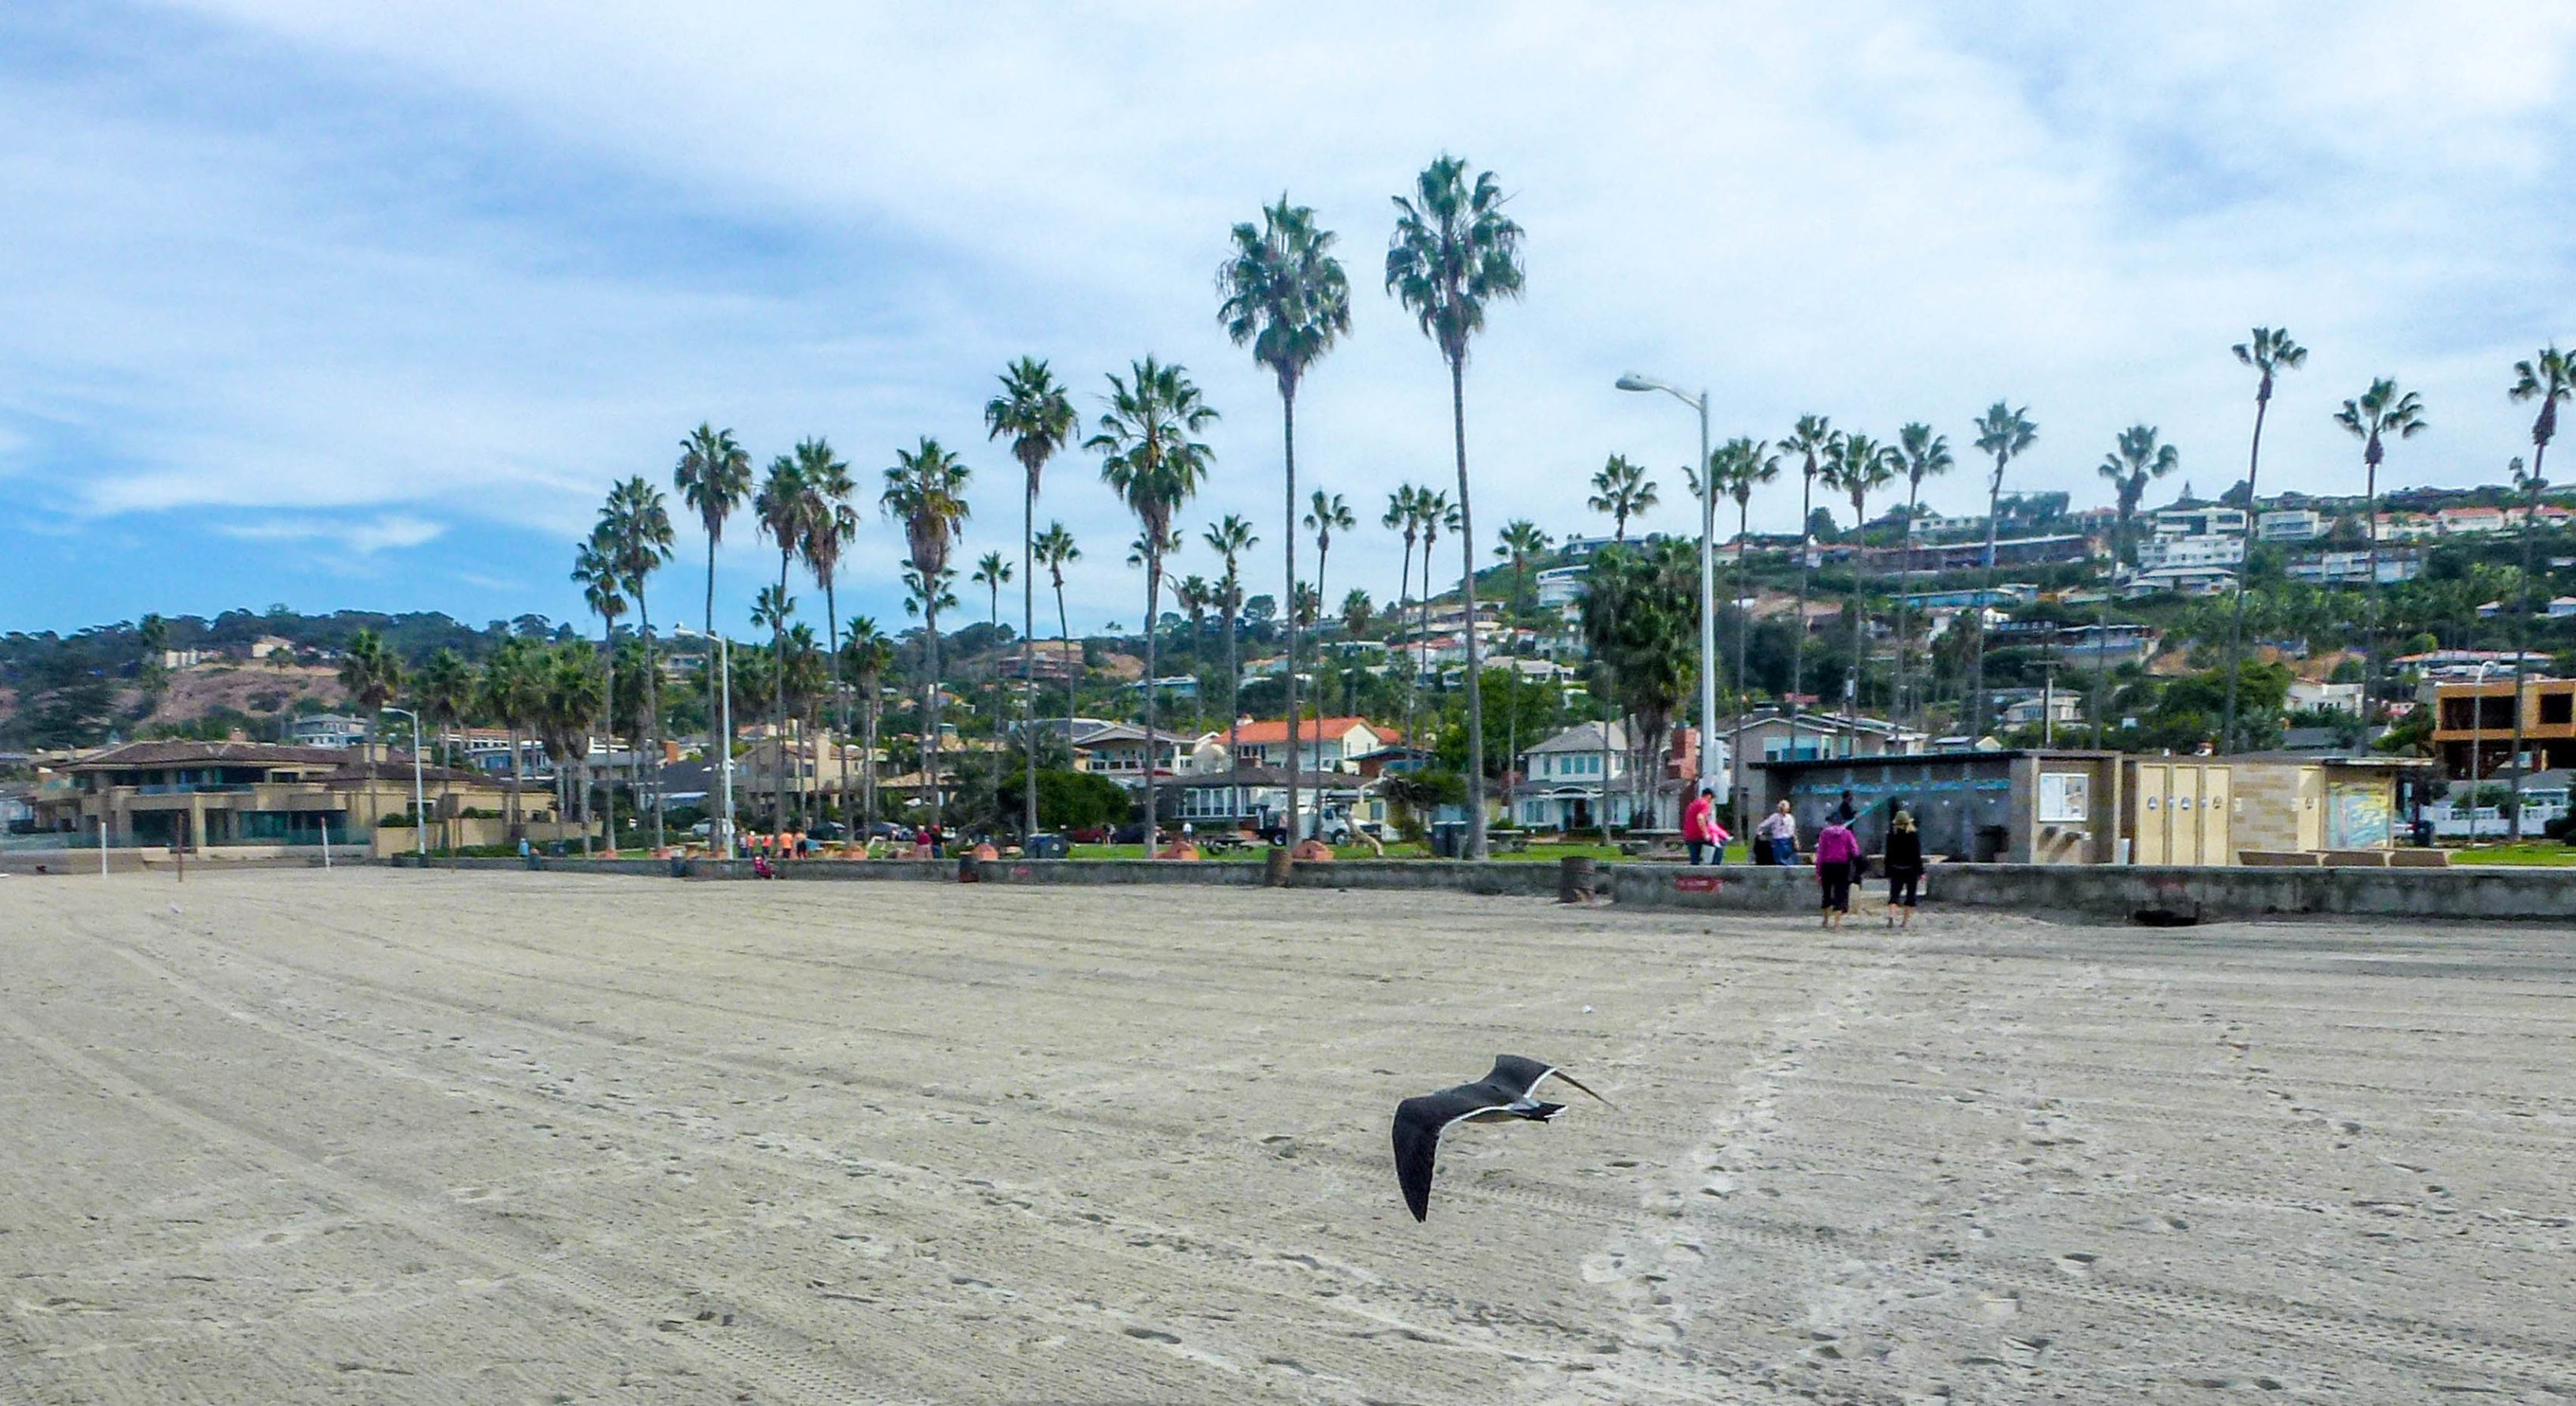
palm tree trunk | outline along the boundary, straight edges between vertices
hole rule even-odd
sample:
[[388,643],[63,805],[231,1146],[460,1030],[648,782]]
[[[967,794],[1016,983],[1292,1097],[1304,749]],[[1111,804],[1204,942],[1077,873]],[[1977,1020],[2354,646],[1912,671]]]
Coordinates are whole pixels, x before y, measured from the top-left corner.
[[1866,547],[1862,535],[1866,521],[1863,495],[1854,494],[1856,525],[1852,554],[1854,577],[1852,606],[1855,649],[1851,675],[1846,690],[1846,727],[1843,748],[1846,758],[1857,754],[1857,724],[1862,704],[1861,696],[1869,653],[1866,626]]
[[[1066,739],[1069,770],[1073,762],[1073,740],[1078,703],[1078,689],[1083,667],[1079,662],[1070,662],[1066,664],[1068,673],[1067,686]],[[1054,578],[1059,610],[1059,656],[1061,662],[1074,653],[1070,647],[1069,626],[1061,580],[1059,575]]]
[[[614,704],[614,656],[613,619],[603,616],[603,709],[602,728],[606,748],[613,753],[616,711]],[[603,789],[603,803],[607,824],[604,834],[604,848],[613,854],[616,848],[614,829],[614,773],[612,768]]]
[[[2246,550],[2239,563],[2226,664],[2225,700],[2219,750],[2222,755],[2232,755],[2237,749],[2237,713],[2241,639],[2252,542],[2259,515],[2255,494],[2259,464],[2259,447],[2268,406],[2268,396],[2258,396],[2258,406],[2249,455]],[[2366,730],[2369,714],[2370,690],[2366,679],[2361,711]],[[2376,538],[2374,510],[2372,534],[2373,543],[2372,576],[2375,590],[2376,566],[2375,548]]]
[[1285,490],[1284,541],[1286,625],[1286,670],[1287,810],[1285,836],[1292,850],[1301,834],[1299,803],[1300,752],[1297,677],[1298,614],[1295,589],[1296,483],[1294,452],[1294,381],[1284,374],[1279,378],[1283,409],[1284,477]]
[[1475,580],[1475,549],[1463,413],[1463,359],[1451,360],[1453,391],[1453,422],[1458,483],[1463,574],[1462,587],[1466,629],[1467,711],[1469,741],[1468,816],[1468,858],[1481,861],[1490,858],[1484,810],[1485,787],[1480,678],[1480,649],[1478,637]]
[[1033,475],[1028,481],[1024,496],[1023,571],[1024,602],[1022,706],[1024,756],[1024,796],[1023,855],[1027,853],[1028,838],[1039,832],[1036,772],[1040,761],[1034,719],[1036,685],[1034,678],[1034,601],[1033,516],[1037,484]]
[[1145,797],[1145,823],[1143,835],[1146,859],[1157,858],[1158,807],[1154,779],[1155,745],[1154,709],[1157,632],[1155,625],[1158,611],[1161,570],[1161,527],[1149,521],[1146,525],[1149,544],[1147,554],[1148,588],[1144,635],[1146,657],[1143,684],[1142,716],[1144,733],[1143,782]]
[[879,736],[880,704],[878,693],[880,682],[872,671],[862,679],[868,695],[864,703],[865,735],[862,760],[863,818],[868,831],[868,840],[873,841],[873,829],[878,819],[878,803],[876,787],[875,758]]
[[[2513,737],[2510,836],[2517,843],[2525,837],[2521,801],[2524,773],[2524,671],[2529,642],[2531,593],[2530,580],[2531,522],[2541,501],[2537,494],[2527,495],[2521,538],[2522,555],[2513,697]],[[2532,474],[2534,483],[2539,483],[2548,439],[2536,436]],[[2365,686],[2364,713],[2366,741],[2367,737],[2367,690]],[[2375,555],[2371,572],[2375,587],[2377,578]],[[2375,513],[2373,519],[2374,544],[2376,535]]]
[[1737,688],[1734,735],[1729,758],[1729,804],[1735,820],[1734,833],[1746,837],[1749,854],[1751,813],[1744,803],[1742,777],[1745,716],[1749,700],[1749,682],[1746,678],[1748,621],[1746,543],[1749,526],[1749,496],[1739,500],[1739,528],[1735,588],[1736,595],[1737,631],[1735,673]]
[[657,852],[665,847],[664,812],[658,702],[658,675],[649,620],[649,609],[639,575],[636,591],[644,667],[647,747],[651,769],[651,789],[653,812],[653,845]]
[[773,755],[772,778],[773,785],[771,827],[773,833],[788,829],[788,783],[784,687],[786,666],[784,606],[791,551],[782,547],[777,605],[782,608],[773,615],[773,651],[770,663],[773,680]]
[[1911,574],[1915,535],[1915,520],[1919,505],[1920,478],[1910,475],[1908,505],[1900,547],[1895,606],[1895,656],[1891,698],[1890,722],[1900,724],[1906,715],[1908,638],[1907,587]]
[[[1970,746],[1985,733],[1986,694],[1984,686],[1985,598],[1992,591],[1995,568],[2000,489],[2004,463],[1999,459],[1990,481],[1988,526],[1984,551],[1981,587],[1971,607],[1975,628],[1971,637],[1970,694],[1965,704]],[[2115,540],[2112,578],[2116,576],[2118,560]],[[2110,579],[2106,577],[2105,589],[2110,589]]]
[[[1413,534],[1409,530],[1405,533],[1398,599],[1392,612],[1398,623],[1397,634],[1404,628],[1405,600],[1411,585],[1410,566],[1413,550]],[[1405,745],[1410,749],[1418,749],[1420,745],[1416,691],[1418,684],[1418,669],[1409,681],[1406,691],[1406,722]]]
[[1794,759],[1798,751],[1798,711],[1802,706],[1794,696],[1803,692],[1803,653],[1808,632],[1805,613],[1809,593],[1812,564],[1815,555],[1811,527],[1814,472],[1806,472],[1802,489],[1802,510],[1799,539],[1799,579],[1792,658],[1791,700],[1789,706],[1789,755]]
[[[2381,647],[2379,636],[2381,597],[2379,577],[2379,530],[2377,521],[2375,485],[2377,462],[2366,465],[2366,488],[2365,497],[2368,544],[2366,589],[2365,658],[2361,712],[2366,740],[2380,667]],[[2515,704],[2518,719],[2520,698],[2517,692]]]
[[939,772],[940,734],[940,639],[937,624],[937,606],[938,584],[934,579],[930,584],[924,609],[927,638],[928,691],[926,709],[928,723],[925,753],[927,758],[926,773],[933,825],[944,823],[944,805]]
[[832,661],[832,680],[836,725],[831,744],[836,764],[836,782],[830,805],[825,812],[827,817],[836,816],[845,826],[848,817],[847,790],[846,739],[849,727],[847,698],[843,686],[842,661],[837,634],[837,620],[834,581],[828,578],[823,582],[827,600],[827,633]]

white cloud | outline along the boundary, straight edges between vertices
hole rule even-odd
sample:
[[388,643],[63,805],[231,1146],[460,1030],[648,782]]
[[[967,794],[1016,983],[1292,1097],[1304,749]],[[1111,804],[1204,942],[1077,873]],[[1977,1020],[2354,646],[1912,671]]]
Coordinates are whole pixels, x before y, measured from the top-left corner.
[[441,537],[447,529],[441,524],[401,514],[382,514],[370,519],[348,520],[308,517],[276,518],[263,521],[220,524],[213,529],[222,535],[244,541],[282,543],[325,543],[358,557],[369,557],[381,552],[422,546]]
[[[51,507],[88,515],[191,503],[425,510],[577,533],[610,477],[666,473],[675,439],[704,416],[734,425],[763,456],[820,431],[865,471],[925,432],[967,449],[990,485],[969,536],[982,547],[1016,529],[1007,459],[983,446],[974,413],[1004,359],[1034,349],[1084,385],[1145,350],[1189,363],[1227,414],[1205,515],[1256,514],[1276,585],[1276,406],[1266,378],[1217,332],[1210,288],[1226,225],[1285,187],[1341,230],[1360,299],[1355,338],[1317,370],[1301,403],[1301,468],[1373,519],[1392,482],[1448,476],[1446,381],[1430,349],[1376,287],[1389,195],[1443,147],[1498,170],[1529,233],[1529,298],[1496,311],[1467,387],[1481,530],[1525,514],[1564,531],[1582,525],[1582,476],[1615,449],[1663,467],[1671,501],[1693,429],[1676,407],[1609,389],[1631,367],[1713,390],[1719,434],[1776,434],[1809,409],[1882,435],[1925,418],[1965,448],[1968,418],[1999,395],[2032,405],[2044,431],[2026,481],[2101,497],[2091,471],[2123,424],[2158,423],[2205,491],[2240,476],[2251,388],[2225,351],[2254,322],[2290,325],[2316,354],[2285,387],[2267,438],[2267,484],[2340,489],[2358,468],[2327,412],[2379,373],[2423,388],[2437,433],[2391,454],[2396,482],[2492,477],[2526,429],[2501,392],[2512,357],[2568,337],[2571,12],[2472,5],[2168,5],[2134,13],[1881,4],[1071,7],[628,6],[609,24],[592,5],[203,0],[163,18],[287,95],[216,86],[212,102],[179,107],[117,83],[0,82],[0,206],[28,236],[0,280],[0,412],[23,437],[63,424],[110,451],[102,471],[60,475]],[[1040,515],[1066,517],[1089,546],[1073,592],[1092,618],[1136,616],[1124,523],[1081,461],[1057,466]],[[1335,555],[1335,580],[1391,590],[1396,553],[1369,530]],[[741,522],[729,553],[748,579],[762,551]],[[528,582],[561,610],[571,594],[551,568]],[[1966,470],[1933,494],[1953,508],[1975,495]],[[1793,521],[1794,492],[1758,506],[1757,522]],[[892,552],[896,534],[873,520],[862,553]]]

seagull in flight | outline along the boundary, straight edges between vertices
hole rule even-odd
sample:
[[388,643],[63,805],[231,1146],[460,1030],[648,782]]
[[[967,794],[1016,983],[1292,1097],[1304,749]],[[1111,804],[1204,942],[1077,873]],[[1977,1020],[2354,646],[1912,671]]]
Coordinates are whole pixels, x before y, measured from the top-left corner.
[[1491,1071],[1479,1080],[1400,1102],[1393,1121],[1393,1144],[1397,1175],[1407,1205],[1418,1222],[1426,1221],[1437,1145],[1442,1132],[1455,1123],[1520,1119],[1545,1122],[1553,1119],[1566,1105],[1536,1100],[1532,1093],[1542,1081],[1554,1077],[1610,1107],[1614,1105],[1557,1068],[1524,1056],[1498,1055]]

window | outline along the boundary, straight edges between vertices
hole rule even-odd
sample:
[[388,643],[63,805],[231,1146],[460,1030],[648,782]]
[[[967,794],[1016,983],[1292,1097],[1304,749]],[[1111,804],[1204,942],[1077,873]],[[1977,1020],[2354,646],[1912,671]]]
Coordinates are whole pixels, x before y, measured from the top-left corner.
[[2540,722],[2544,725],[2568,725],[2576,721],[2576,693],[2562,692],[2543,693],[2539,699]]

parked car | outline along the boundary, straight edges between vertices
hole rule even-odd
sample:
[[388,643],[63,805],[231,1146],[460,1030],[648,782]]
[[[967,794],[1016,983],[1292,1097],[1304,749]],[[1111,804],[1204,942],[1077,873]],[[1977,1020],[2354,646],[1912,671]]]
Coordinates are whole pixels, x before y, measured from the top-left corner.
[[916,839],[916,832],[910,827],[888,821],[877,821],[869,828],[868,833],[872,839],[909,843]]
[[1093,826],[1076,828],[1067,831],[1067,837],[1074,842],[1085,844],[1101,844],[1109,842],[1112,832],[1108,826]]

